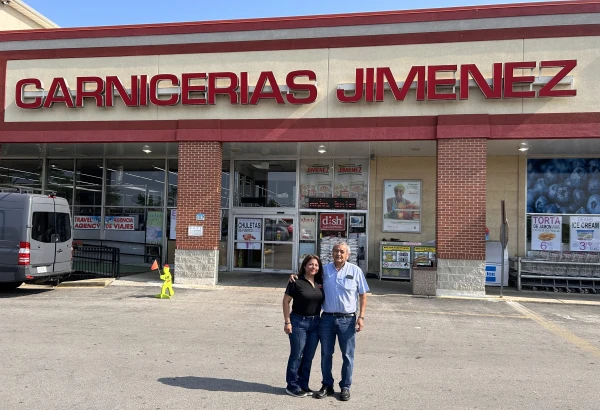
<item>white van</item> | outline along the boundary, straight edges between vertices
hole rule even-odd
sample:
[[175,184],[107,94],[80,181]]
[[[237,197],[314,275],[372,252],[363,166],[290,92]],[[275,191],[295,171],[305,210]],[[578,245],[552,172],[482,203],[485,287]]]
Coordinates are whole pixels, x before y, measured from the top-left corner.
[[9,289],[19,287],[23,282],[32,283],[41,283],[55,281],[70,274],[72,270],[72,225],[69,206],[66,199],[57,197],[53,194],[45,195],[16,192],[0,192],[0,289]]

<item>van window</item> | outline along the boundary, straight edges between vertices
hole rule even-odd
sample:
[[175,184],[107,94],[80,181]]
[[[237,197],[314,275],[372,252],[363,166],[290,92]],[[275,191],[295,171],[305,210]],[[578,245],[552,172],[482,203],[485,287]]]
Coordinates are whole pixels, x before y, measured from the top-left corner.
[[55,212],[34,212],[32,220],[32,232],[31,236],[33,240],[44,243],[52,243],[52,236],[55,232]]
[[71,234],[70,215],[67,213],[56,213],[56,233],[59,237],[59,242],[63,242],[67,241],[71,238]]
[[32,240],[44,243],[52,243],[53,241],[52,235],[58,235],[58,242],[65,242],[71,239],[72,231],[71,233],[70,217],[68,213],[40,212],[34,212],[32,222]]

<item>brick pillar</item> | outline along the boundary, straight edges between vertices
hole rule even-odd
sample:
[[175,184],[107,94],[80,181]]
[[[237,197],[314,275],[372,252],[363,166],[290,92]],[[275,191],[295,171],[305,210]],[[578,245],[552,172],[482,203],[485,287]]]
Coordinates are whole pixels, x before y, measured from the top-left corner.
[[[218,142],[179,142],[178,171],[178,194],[176,230],[175,271],[175,283],[181,283],[207,285],[215,285],[218,280],[218,254],[220,234],[221,171],[222,167],[222,145]],[[188,236],[188,226],[203,226],[203,236]],[[205,215],[205,221],[197,221],[195,216],[200,213]]]
[[437,295],[455,295],[478,296],[485,295],[485,235],[486,213],[486,140],[482,138],[457,139],[438,139],[437,144],[436,221],[436,241],[438,264]]

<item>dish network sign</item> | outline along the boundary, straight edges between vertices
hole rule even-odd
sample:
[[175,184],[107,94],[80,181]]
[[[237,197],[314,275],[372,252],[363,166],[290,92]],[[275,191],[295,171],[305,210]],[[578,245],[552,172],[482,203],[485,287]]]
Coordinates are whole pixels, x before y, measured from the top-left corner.
[[[288,73],[284,85],[279,85],[272,71],[262,71],[252,86],[247,72],[184,73],[180,77],[173,74],[160,74],[150,77],[146,75],[131,75],[131,88],[127,89],[118,76],[99,77],[91,76],[77,77],[74,90],[63,77],[54,78],[47,91],[39,78],[27,78],[17,81],[15,100],[18,107],[25,109],[50,108],[55,104],[62,104],[70,108],[82,108],[86,100],[94,102],[97,107],[114,107],[116,95],[127,107],[190,105],[216,105],[218,95],[228,97],[230,104],[256,105],[262,100],[273,100],[278,104],[313,104],[317,98],[317,76],[313,70],[296,70]],[[384,102],[384,91],[389,90],[396,101],[404,101],[410,89],[416,89],[416,101],[469,99],[469,80],[471,79],[487,99],[551,97],[568,97],[576,95],[576,89],[555,89],[577,65],[577,60],[561,60],[557,61],[493,63],[491,80],[484,78],[476,64],[450,65],[412,66],[404,82],[398,83],[389,67],[356,69],[354,83],[337,86],[336,97],[341,103],[372,102]],[[533,85],[537,78],[532,75],[515,75],[515,70],[531,70],[549,68],[560,69],[552,76],[544,77],[539,90],[514,90],[515,86]],[[453,88],[453,92],[441,92],[440,88]],[[448,78],[448,73],[452,73],[454,78]],[[456,79],[457,73],[460,79],[458,85]],[[34,87],[36,91],[25,90]]]

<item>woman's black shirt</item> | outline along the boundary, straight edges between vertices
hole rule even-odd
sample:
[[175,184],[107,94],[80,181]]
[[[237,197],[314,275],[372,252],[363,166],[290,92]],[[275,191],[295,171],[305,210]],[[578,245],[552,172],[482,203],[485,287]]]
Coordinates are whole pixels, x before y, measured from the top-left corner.
[[319,315],[321,310],[321,306],[324,299],[324,295],[320,284],[315,283],[315,288],[302,274],[295,282],[288,283],[285,293],[293,298],[292,312],[298,315],[305,316],[312,316]]

